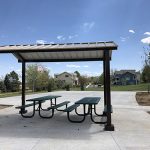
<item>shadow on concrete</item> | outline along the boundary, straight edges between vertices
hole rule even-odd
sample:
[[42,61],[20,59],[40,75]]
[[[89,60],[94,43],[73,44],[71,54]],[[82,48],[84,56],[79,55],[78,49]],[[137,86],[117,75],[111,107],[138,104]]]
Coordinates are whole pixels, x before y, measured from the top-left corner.
[[[90,139],[92,134],[98,134],[103,131],[103,125],[93,124],[88,116],[85,121],[82,123],[71,123],[68,121],[66,113],[61,112],[57,112],[54,116],[54,117],[50,119],[46,119],[40,118],[37,113],[33,118],[23,118],[17,113],[12,112],[15,114],[1,114],[0,117],[0,136],[2,137],[6,137],[25,138],[45,138],[58,139],[69,140],[67,139],[82,140],[82,139],[86,140]],[[72,115],[73,120],[74,119],[78,119],[76,118],[77,116],[76,115]]]

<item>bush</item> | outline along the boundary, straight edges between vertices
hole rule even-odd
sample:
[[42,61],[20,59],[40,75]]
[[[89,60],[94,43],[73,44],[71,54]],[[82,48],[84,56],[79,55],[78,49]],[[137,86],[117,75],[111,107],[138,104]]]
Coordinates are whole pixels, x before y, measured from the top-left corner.
[[83,91],[85,90],[84,85],[81,85],[80,87],[82,92]]
[[55,89],[55,82],[53,78],[50,78],[48,83],[48,87],[47,88],[48,92],[50,92]]
[[66,91],[70,91],[70,85],[69,84],[65,86],[66,90]]

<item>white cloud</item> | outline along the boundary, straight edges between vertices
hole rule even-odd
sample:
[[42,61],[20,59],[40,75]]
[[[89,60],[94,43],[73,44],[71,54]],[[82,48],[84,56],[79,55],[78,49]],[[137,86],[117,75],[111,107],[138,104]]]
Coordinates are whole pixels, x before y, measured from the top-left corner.
[[150,32],[145,32],[144,35],[150,35]]
[[44,44],[48,41],[43,40],[36,40],[36,44]]
[[21,73],[23,71],[21,69],[17,69],[16,71],[17,73]]
[[70,39],[72,39],[79,36],[76,34],[75,35],[71,35],[67,37]]
[[73,68],[80,68],[80,66],[78,65],[71,64],[69,65],[70,64],[66,65],[66,67]]
[[88,32],[89,31],[94,27],[95,23],[96,22],[86,22],[84,23],[83,23],[82,27],[85,32]]
[[87,76],[100,76],[101,73],[99,72],[93,72],[87,71],[83,71],[83,73],[81,73]]
[[128,37],[120,37],[121,41],[124,42],[128,39],[130,38]]
[[12,66],[9,68],[12,70],[14,70],[14,67]]
[[82,66],[85,68],[86,68],[90,67],[87,65]]
[[150,44],[150,37],[145,38],[141,39],[141,42],[145,44]]
[[56,42],[51,41],[50,44],[54,44]]
[[134,34],[135,32],[135,31],[130,29],[129,32]]
[[66,39],[63,35],[58,35],[57,38],[58,40],[62,41]]

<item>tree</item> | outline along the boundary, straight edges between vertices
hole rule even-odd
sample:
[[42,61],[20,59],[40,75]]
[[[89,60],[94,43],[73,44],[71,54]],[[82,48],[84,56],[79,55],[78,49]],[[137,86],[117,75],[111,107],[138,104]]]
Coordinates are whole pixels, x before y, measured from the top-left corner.
[[150,82],[150,45],[149,48],[147,48],[144,52],[144,65],[142,71],[142,78],[143,82],[148,83]]
[[19,89],[20,83],[18,74],[14,71],[10,72],[10,81],[12,88],[11,86],[11,91],[14,92],[19,91]]
[[100,76],[94,76],[96,77],[93,76],[89,78],[89,82],[95,85],[96,85],[100,84],[99,77]]
[[50,92],[55,89],[55,83],[54,78],[50,77],[52,78],[49,78],[48,85],[48,92]]
[[88,80],[86,76],[80,76],[79,79],[80,87],[83,92],[84,89],[85,84],[86,85]]
[[12,87],[10,80],[10,75],[8,74],[7,73],[4,79],[4,84],[6,88],[6,91],[9,92],[11,91]]
[[38,82],[36,84],[36,91],[47,90],[48,86],[49,76],[49,71],[44,69],[42,72],[38,72],[37,79]]
[[31,64],[33,65],[28,65],[26,71],[26,75],[27,83],[30,89],[32,89],[33,93],[35,91],[37,82],[38,70],[38,65],[36,64]]
[[143,82],[148,83],[150,83],[150,65],[145,65],[142,72],[142,78]]
[[3,80],[0,80],[0,92],[5,92],[6,90],[5,85]]
[[33,65],[29,65],[28,64],[26,73],[27,83],[30,89],[32,89],[33,93],[35,91],[47,90],[48,86],[49,76],[49,70],[48,70],[43,66],[35,64],[31,64]]
[[101,83],[103,86],[104,82],[104,74],[102,73],[99,78],[100,85]]
[[15,71],[11,71],[13,72],[10,72],[10,74],[6,74],[4,81],[4,84],[6,88],[7,93],[8,92],[14,92],[19,91],[19,86],[20,84],[18,75]]
[[80,73],[77,71],[73,72],[76,73],[78,78],[80,77]]
[[65,82],[64,82],[61,80],[55,80],[55,84],[58,89],[61,89],[65,87]]

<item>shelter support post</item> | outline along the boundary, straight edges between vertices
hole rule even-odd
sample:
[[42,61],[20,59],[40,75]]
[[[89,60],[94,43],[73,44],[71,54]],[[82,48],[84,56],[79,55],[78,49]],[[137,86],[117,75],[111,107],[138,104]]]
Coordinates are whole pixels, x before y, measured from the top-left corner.
[[[26,64],[23,60],[22,65],[22,105],[25,105],[25,90],[26,88],[25,83],[26,83],[25,80],[25,72],[26,68]],[[22,108],[20,113],[25,113],[28,111],[24,109],[26,108]]]
[[104,75],[105,73],[104,77],[105,75],[104,80],[105,78],[104,83],[104,97],[106,101],[104,101],[104,103],[106,102],[106,110],[107,122],[105,126],[105,130],[108,131],[114,131],[114,126],[111,122],[111,94],[110,89],[111,91],[110,86],[110,63],[109,50],[105,50],[104,53],[104,62],[105,60],[104,65]]
[[[105,67],[106,69],[105,65],[106,67],[105,63],[105,59],[103,62],[103,75],[104,81],[103,79],[104,83],[103,82],[104,86],[106,81],[106,71]],[[106,87],[105,85],[104,87],[104,108],[103,115],[106,115],[106,111],[105,113],[106,108],[105,110],[106,104]]]

